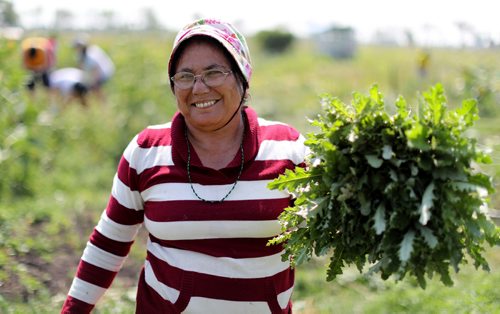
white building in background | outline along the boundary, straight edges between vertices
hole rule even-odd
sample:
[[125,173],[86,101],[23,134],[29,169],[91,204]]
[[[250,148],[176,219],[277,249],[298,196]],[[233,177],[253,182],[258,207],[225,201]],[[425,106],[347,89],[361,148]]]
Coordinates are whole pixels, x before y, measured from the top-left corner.
[[323,32],[313,35],[312,37],[319,50],[323,53],[339,59],[345,59],[352,58],[356,52],[357,44],[355,33],[354,29],[350,27],[343,27],[335,26]]

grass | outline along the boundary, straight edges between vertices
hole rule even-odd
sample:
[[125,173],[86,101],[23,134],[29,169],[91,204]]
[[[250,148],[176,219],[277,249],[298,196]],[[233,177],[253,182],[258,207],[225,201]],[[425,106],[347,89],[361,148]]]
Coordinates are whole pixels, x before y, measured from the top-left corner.
[[294,296],[297,313],[307,314],[340,313],[368,313],[372,314],[395,313],[500,313],[498,306],[500,299],[500,291],[495,288],[500,277],[500,248],[496,247],[487,249],[487,257],[493,268],[488,272],[476,269],[471,265],[464,265],[459,273],[453,275],[454,285],[450,287],[443,286],[438,277],[430,280],[426,289],[421,289],[416,281],[407,279],[397,282],[391,279],[384,281],[376,277],[369,277],[360,273],[355,268],[349,268],[334,282],[328,282],[324,281],[326,270],[325,262],[320,259],[299,267],[297,274],[297,281]]
[[[104,105],[92,100],[90,108],[85,109],[73,104],[61,109],[40,91],[32,99],[21,87],[26,74],[20,67],[17,42],[0,46],[0,188],[0,313],[53,313],[63,301],[87,238],[105,206],[118,159],[131,137],[147,125],[167,122],[175,111],[175,100],[170,93],[166,72],[166,63],[172,40],[172,34],[148,33],[93,34],[93,40],[109,52],[117,66],[116,74],[106,87],[107,99]],[[305,117],[313,117],[320,111],[319,96],[327,92],[348,102],[354,89],[366,94],[372,84],[378,84],[389,106],[400,93],[411,103],[416,104],[419,92],[440,81],[447,91],[450,107],[466,97],[478,97],[478,91],[490,90],[499,98],[500,55],[494,50],[457,50],[435,49],[431,50],[431,68],[427,77],[421,79],[415,70],[418,48],[360,46],[354,59],[338,60],[317,53],[313,44],[304,40],[296,43],[293,49],[281,55],[270,55],[260,50],[253,38],[249,40],[255,72],[251,84],[251,105],[264,117],[291,123],[304,133],[313,131]],[[334,282],[325,282],[325,259],[319,258],[298,268],[294,295],[295,313],[496,313],[500,298],[495,284],[500,278],[500,253],[498,248],[488,248],[487,257],[492,269],[489,274],[467,265],[454,277],[455,287],[447,288],[434,278],[425,291],[410,280],[395,282],[366,277],[353,269],[346,269],[345,274]],[[136,279],[144,257],[144,233],[133,247],[126,265],[96,309],[95,313],[133,313]],[[497,180],[500,171],[499,132],[499,109],[494,107],[479,120],[471,134],[478,138],[483,148],[492,150],[493,164],[481,166]],[[75,60],[70,45],[73,34],[59,34],[58,66],[73,66]],[[492,206],[500,209],[500,200],[496,193],[492,198]],[[484,68],[495,75],[485,79]],[[465,77],[466,70],[473,74]]]

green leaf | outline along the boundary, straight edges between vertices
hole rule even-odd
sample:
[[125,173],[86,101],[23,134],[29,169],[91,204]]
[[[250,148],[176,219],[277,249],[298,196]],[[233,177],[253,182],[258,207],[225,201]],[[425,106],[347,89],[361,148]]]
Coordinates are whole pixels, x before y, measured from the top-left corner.
[[327,281],[330,281],[336,278],[336,276],[342,274],[342,268],[344,265],[344,260],[342,254],[343,250],[339,250],[335,252],[334,253],[330,259],[329,268],[327,272]]
[[433,249],[437,246],[438,242],[438,240],[434,235],[431,229],[428,228],[424,226],[417,225],[418,229],[420,233],[424,239],[425,243],[432,249]]
[[358,193],[358,199],[360,203],[360,211],[363,216],[367,216],[370,214],[371,210],[371,203],[368,201],[367,200],[364,194],[365,193]]
[[417,275],[416,273],[417,281],[419,285],[422,289],[426,289],[426,281],[424,275],[421,273],[417,273]]
[[430,92],[423,93],[427,102],[431,117],[432,117],[434,125],[437,125],[441,123],[445,111],[446,105],[446,97],[444,96],[444,92],[443,88],[441,84],[437,84],[435,87],[431,88]]
[[430,149],[430,145],[428,139],[429,132],[426,126],[425,128],[421,123],[415,123],[412,127],[412,128],[406,131],[405,134],[407,138],[409,148],[410,147],[411,147],[419,149],[423,151],[427,151]]
[[455,181],[449,183],[450,186],[457,190],[468,192],[476,192],[479,194],[481,194],[483,190],[482,188],[475,184],[467,183],[469,182],[463,182]]
[[426,225],[429,220],[431,215],[430,210],[433,206],[434,193],[434,182],[431,182],[427,187],[424,192],[419,210],[420,214],[420,218],[419,220],[420,224],[425,225]]
[[284,174],[281,175],[276,179],[272,181],[268,184],[268,189],[277,189],[281,190],[286,189],[292,187],[296,187],[309,181],[311,175],[304,169],[300,167],[296,167],[295,170],[286,169]]
[[415,235],[415,233],[413,230],[409,230],[405,235],[402,242],[401,243],[399,251],[399,259],[404,263],[406,263],[409,259],[413,250],[413,243]]
[[392,157],[393,153],[392,146],[388,145],[384,145],[383,147],[382,158],[386,160],[390,160]]
[[499,238],[496,232],[497,227],[494,222],[486,217],[487,216],[483,214],[479,214],[477,218],[477,220],[478,224],[484,232],[487,241],[492,245],[494,245],[500,243],[500,236]]
[[457,172],[457,171],[456,167],[442,167],[433,171],[433,177],[437,179],[448,180],[446,179],[455,180],[463,180],[463,181],[467,180],[467,177],[465,173],[461,172]]
[[330,197],[328,196],[323,196],[325,197],[320,197],[313,200],[309,200],[310,203],[308,207],[304,210],[305,214],[304,218],[313,218],[317,215],[323,211],[324,211],[327,206],[330,199]]
[[377,104],[383,105],[384,101],[383,100],[383,96],[379,91],[378,87],[376,84],[372,86],[370,90],[370,98]]
[[386,227],[385,210],[385,206],[381,203],[377,208],[377,209],[374,216],[374,227],[377,235],[379,235],[383,232],[385,231]]
[[456,111],[460,116],[465,123],[467,127],[472,126],[475,120],[479,119],[478,114],[477,101],[474,99],[467,99],[462,102],[462,106],[458,109]]
[[406,119],[408,116],[409,115],[408,106],[405,99],[401,96],[399,96],[396,101],[396,106],[398,110],[398,114],[402,119]]
[[441,280],[445,286],[452,286],[453,284],[453,282],[449,274],[449,272],[448,268],[446,268],[442,267],[439,272],[441,276]]
[[309,259],[309,255],[307,250],[305,249],[301,249],[299,254],[295,257],[295,261],[296,265],[300,265],[302,264]]
[[365,157],[370,166],[374,168],[380,168],[383,162],[383,160],[379,158],[375,155],[365,155]]

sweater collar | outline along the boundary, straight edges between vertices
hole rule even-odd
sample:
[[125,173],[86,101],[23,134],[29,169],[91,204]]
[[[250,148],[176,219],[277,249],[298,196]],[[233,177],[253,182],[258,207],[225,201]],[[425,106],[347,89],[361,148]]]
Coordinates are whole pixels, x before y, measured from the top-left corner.
[[[258,152],[259,135],[258,128],[258,117],[256,113],[252,108],[245,106],[243,110],[246,116],[244,120],[245,126],[245,132],[243,140],[244,157],[245,163],[255,159]],[[172,119],[171,129],[172,145],[172,156],[175,164],[187,164],[187,145],[185,137],[185,131],[186,125],[184,117],[177,111]],[[194,166],[202,166],[201,160],[200,160],[193,147],[191,145],[191,164]],[[235,156],[235,158],[229,163],[228,168],[233,167],[239,167],[241,163],[241,156]]]

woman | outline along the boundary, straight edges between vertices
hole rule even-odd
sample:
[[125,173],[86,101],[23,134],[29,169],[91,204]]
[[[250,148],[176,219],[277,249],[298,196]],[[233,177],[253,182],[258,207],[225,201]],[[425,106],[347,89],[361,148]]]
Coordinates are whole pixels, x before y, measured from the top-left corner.
[[286,192],[267,189],[267,184],[286,170],[303,164],[306,152],[302,136],[294,129],[284,124],[262,119],[246,104],[252,69],[245,39],[232,25],[215,20],[199,20],[181,30],[175,40],[168,67],[172,90],[176,98],[178,110],[170,123],[149,127],[136,136],[125,150],[115,177],[110,201],[88,243],[62,311],[66,313],[90,311],[112,281],[127,254],[139,227],[143,224],[149,233],[146,260],[139,279],[136,308],[136,313],[290,313],[294,274],[288,262],[281,261],[282,246],[266,246],[268,241],[281,231],[277,217],[292,200]]

